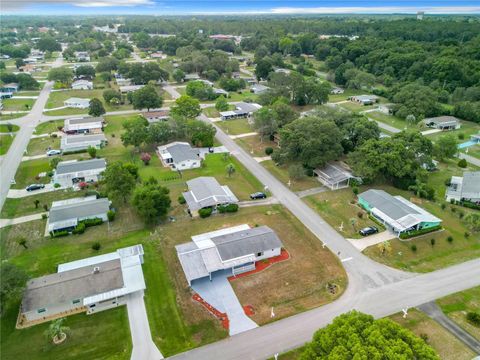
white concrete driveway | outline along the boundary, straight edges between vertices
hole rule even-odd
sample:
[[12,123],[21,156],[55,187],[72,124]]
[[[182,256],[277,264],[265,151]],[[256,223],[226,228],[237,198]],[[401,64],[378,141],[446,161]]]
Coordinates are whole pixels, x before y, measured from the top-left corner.
[[43,212],[41,213],[24,216],[11,219],[0,219],[0,228],[3,228],[9,226],[27,222],[38,220],[42,219],[42,215],[47,215],[47,212]]
[[353,245],[356,248],[360,251],[362,251],[368,247],[371,246],[393,239],[398,237],[395,234],[388,230],[385,230],[385,231],[369,236],[359,239],[348,239]]
[[9,198],[21,198],[40,194],[57,190],[60,190],[54,188],[53,184],[49,183],[51,184],[45,184],[45,188],[37,190],[31,191],[30,192],[24,189],[9,189],[7,196]]
[[211,282],[208,277],[192,281],[192,289],[196,292],[207,302],[219,311],[227,314],[229,321],[229,334],[232,336],[255,328],[259,326],[245,314],[241,304],[240,303],[227,278],[231,273],[224,271],[219,271],[211,275],[213,276]]
[[152,339],[143,297],[144,297],[143,292],[137,292],[127,296],[127,306],[128,316],[132,341],[132,349],[131,360],[154,360],[163,359],[163,356],[154,343]]

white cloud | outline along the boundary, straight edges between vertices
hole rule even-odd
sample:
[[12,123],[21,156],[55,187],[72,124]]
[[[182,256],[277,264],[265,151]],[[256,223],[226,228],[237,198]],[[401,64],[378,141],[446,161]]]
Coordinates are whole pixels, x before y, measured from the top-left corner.
[[107,7],[120,6],[133,7],[141,5],[155,5],[154,1],[148,0],[100,0],[94,1],[86,0],[84,1],[75,1],[71,4],[80,7]]
[[377,7],[313,7],[304,8],[288,7],[272,8],[270,13],[277,14],[338,14],[361,13],[365,14],[372,13],[380,13],[384,14],[399,13],[415,13],[418,11],[424,11],[428,14],[442,14],[463,13],[461,14],[470,13],[480,13],[480,6],[449,6],[427,7],[388,6],[379,6]]
[[79,7],[130,7],[150,5],[154,5],[156,3],[152,0],[37,0],[33,1],[27,0],[1,0],[1,7],[2,11],[16,10],[28,8],[33,6],[64,5],[71,5]]

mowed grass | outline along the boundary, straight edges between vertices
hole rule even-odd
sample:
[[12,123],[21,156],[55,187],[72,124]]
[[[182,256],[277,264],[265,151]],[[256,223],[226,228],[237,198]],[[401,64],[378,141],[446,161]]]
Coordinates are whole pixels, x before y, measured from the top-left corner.
[[[273,229],[282,241],[284,248],[290,253],[290,259],[275,264],[261,272],[232,280],[231,283],[242,305],[249,305],[253,306],[255,313],[251,318],[260,325],[299,313],[317,307],[334,300],[342,293],[346,286],[347,280],[343,269],[337,258],[327,249],[322,247],[322,243],[311,233],[287,210],[280,206],[274,206],[244,220],[252,226],[257,225],[267,225]],[[327,290],[327,284],[336,284],[338,289],[334,295]],[[276,317],[271,319],[271,310],[273,306]],[[238,216],[242,216],[245,209],[241,209]]]
[[277,165],[271,160],[267,160],[259,163],[264,167],[273,175],[285,185],[289,186],[292,191],[301,191],[322,186],[322,184],[315,178],[306,176],[302,179],[294,180],[290,178],[288,171],[288,164]]
[[476,158],[480,159],[480,145],[476,144],[478,145],[474,145],[467,148],[462,149],[461,151],[467,154]]
[[[470,140],[470,136],[476,134],[480,132],[480,125],[473,122],[465,121],[460,121],[461,125],[460,129],[444,131],[438,132],[427,136],[430,140],[434,142],[440,138],[440,137],[452,134],[456,137],[459,144]],[[461,136],[464,139],[460,139]]]
[[39,135],[42,134],[50,134],[50,133],[59,131],[59,127],[63,127],[64,123],[64,120],[53,120],[55,121],[50,121],[44,122],[38,125],[35,129],[35,134]]
[[[267,139],[263,139],[258,135],[253,135],[251,136],[243,137],[235,139],[235,142],[239,145],[246,151],[255,157],[263,157],[267,156],[264,150],[268,147],[272,147],[274,150],[277,146],[276,143]],[[248,131],[251,132],[253,131]]]
[[0,121],[3,121],[10,120],[22,117],[28,114],[28,111],[24,111],[26,112],[10,114],[5,114],[1,113],[0,116]]
[[[366,92],[362,90],[350,89],[344,89],[344,93],[342,94],[330,94],[328,100],[330,102],[336,102],[343,101],[347,100],[350,96],[366,94]],[[334,86],[333,83],[332,86]]]
[[357,203],[351,188],[347,188],[338,190],[322,192],[318,194],[309,196],[305,198],[306,203],[322,216],[333,228],[347,238],[359,238],[363,237],[357,232],[361,229],[368,226],[376,226],[381,232],[383,229],[368,217],[368,213],[361,208]]
[[388,115],[383,113],[379,111],[374,111],[365,114],[367,117],[386,124],[394,127],[401,130],[407,129],[428,130],[428,127],[422,127],[421,124],[414,124],[410,123],[403,119],[392,115]]
[[16,99],[10,98],[12,99],[3,99],[3,111],[27,111],[32,108],[33,104],[35,103],[35,99]]
[[13,188],[20,189],[25,187],[30,184],[35,183],[41,183],[46,184],[50,182],[50,177],[46,176],[37,179],[36,177],[41,173],[50,171],[51,170],[49,162],[50,161],[49,157],[44,159],[40,159],[25,161],[21,162],[19,166],[15,175],[15,179],[16,183],[11,186]]
[[229,120],[216,122],[215,125],[219,126],[223,131],[230,135],[237,135],[246,133],[250,133],[254,131],[253,127],[250,125],[247,119],[236,119],[232,120]]
[[20,129],[18,125],[15,125],[11,124],[12,129],[10,130],[8,125],[6,124],[0,124],[0,133],[3,133],[16,132]]
[[3,155],[7,153],[14,139],[14,136],[7,134],[3,135],[0,135],[0,155]]
[[415,309],[409,309],[407,318],[403,318],[403,313],[398,313],[389,317],[392,320],[398,323],[402,326],[410,330],[418,336],[425,335],[427,336],[427,342],[438,354],[442,360],[471,360],[475,355],[466,345],[438,323],[423,313]]
[[[480,257],[480,233],[471,232],[460,217],[460,213],[466,214],[474,210],[448,204],[444,210],[440,205],[445,202],[438,195],[436,201],[429,201],[422,199],[414,199],[413,194],[407,191],[403,191],[387,185],[378,185],[370,187],[384,190],[393,195],[400,195],[409,200],[413,200],[420,206],[442,220],[443,230],[402,241],[398,239],[390,240],[391,252],[383,255],[378,248],[373,246],[363,250],[366,255],[379,262],[404,270],[416,272],[427,272],[432,271],[476,258]],[[416,247],[416,252],[411,248],[414,243]],[[365,191],[367,187],[361,187],[360,191]],[[447,241],[451,235],[453,242]],[[431,239],[434,239],[434,246],[431,245]],[[465,237],[466,232],[469,236]]]
[[480,287],[476,287],[464,291],[447,296],[436,301],[444,313],[464,329],[477,339],[480,340],[480,328],[467,321],[466,316],[467,312],[475,312],[480,313]]
[[50,136],[46,137],[34,138],[29,141],[27,148],[27,156],[31,156],[45,154],[48,148],[55,149],[60,149],[60,145],[61,139],[58,137],[51,137]]
[[337,105],[339,106],[350,111],[355,113],[359,113],[363,111],[372,109],[377,106],[375,105],[362,105],[354,102],[348,101],[348,102]]

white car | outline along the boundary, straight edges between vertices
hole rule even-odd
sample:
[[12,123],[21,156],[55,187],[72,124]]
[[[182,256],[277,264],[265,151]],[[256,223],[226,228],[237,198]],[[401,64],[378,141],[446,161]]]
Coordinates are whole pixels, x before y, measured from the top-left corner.
[[61,150],[60,150],[53,149],[49,150],[46,152],[47,156],[61,155],[59,154],[61,154]]

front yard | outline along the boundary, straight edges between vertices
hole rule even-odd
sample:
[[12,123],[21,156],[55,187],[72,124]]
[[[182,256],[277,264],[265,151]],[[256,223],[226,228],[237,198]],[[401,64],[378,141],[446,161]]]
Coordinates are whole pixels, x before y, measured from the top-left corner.
[[216,125],[222,129],[223,131],[229,135],[236,135],[254,132],[253,128],[249,123],[247,119],[235,119],[233,120],[229,120],[216,122],[215,125]]
[[35,99],[16,99],[10,98],[12,99],[3,99],[3,110],[1,111],[26,111],[30,110],[35,102]]
[[6,154],[14,139],[14,136],[13,136],[9,134],[0,134],[0,155],[2,155]]
[[285,185],[289,186],[292,191],[301,191],[321,187],[322,185],[315,177],[311,177],[305,176],[304,178],[296,180],[291,179],[288,170],[288,165],[277,165],[271,160],[267,160],[260,163],[265,168],[280,181]]

